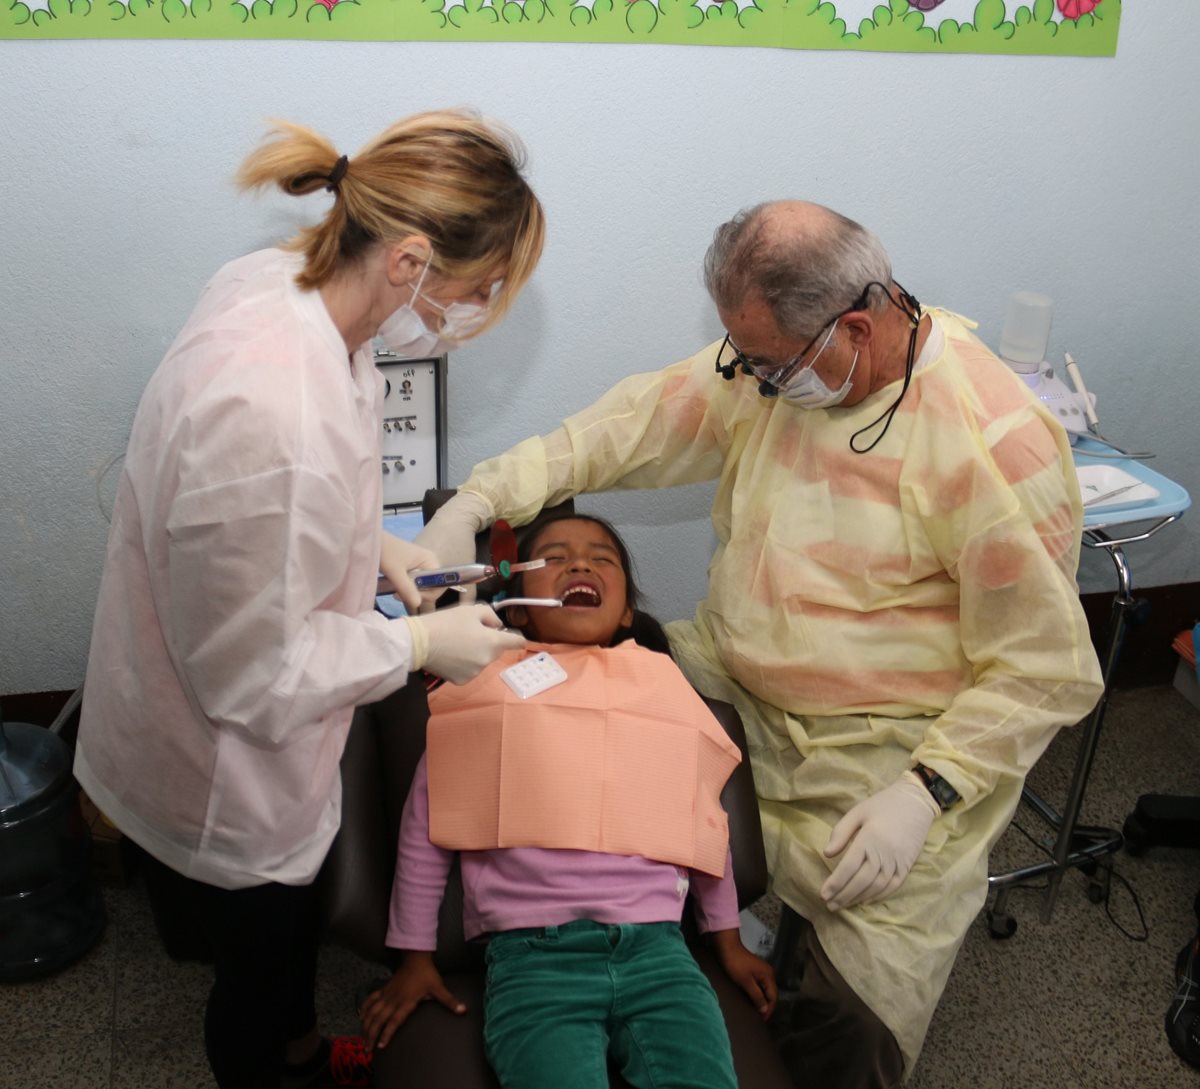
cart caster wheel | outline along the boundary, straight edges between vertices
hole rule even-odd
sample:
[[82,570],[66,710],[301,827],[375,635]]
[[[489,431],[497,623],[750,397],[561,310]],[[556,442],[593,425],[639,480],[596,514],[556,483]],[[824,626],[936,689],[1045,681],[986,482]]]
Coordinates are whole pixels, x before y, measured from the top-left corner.
[[1087,887],[1086,894],[1089,901],[1094,904],[1100,904],[1104,902],[1106,891],[1102,883],[1095,881],[1090,881]]
[[1012,916],[1005,914],[997,914],[991,910],[987,910],[986,916],[989,936],[994,940],[1000,941],[1009,939],[1014,935],[1017,929],[1017,922]]

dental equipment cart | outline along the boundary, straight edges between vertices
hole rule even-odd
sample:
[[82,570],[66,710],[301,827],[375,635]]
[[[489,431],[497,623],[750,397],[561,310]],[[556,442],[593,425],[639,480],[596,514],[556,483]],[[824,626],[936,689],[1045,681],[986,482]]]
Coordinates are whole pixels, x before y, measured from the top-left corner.
[[1131,592],[1131,573],[1124,546],[1147,540],[1178,519],[1192,502],[1184,488],[1136,460],[1112,457],[1111,447],[1082,436],[1073,448],[1084,504],[1082,545],[1107,552],[1115,567],[1118,586],[1113,600],[1105,644],[1099,649],[1104,691],[1085,724],[1064,810],[1061,815],[1027,785],[1021,797],[1056,833],[1051,859],[989,877],[989,890],[996,890],[996,897],[986,913],[989,932],[995,939],[1009,938],[1018,926],[1006,909],[1011,889],[1046,874],[1048,880],[1042,908],[1042,922],[1049,921],[1064,874],[1069,868],[1080,867],[1091,877],[1087,896],[1098,903],[1107,895],[1109,871],[1096,865],[1096,861],[1121,849],[1124,839],[1119,831],[1080,825],[1078,820],[1115,672],[1131,614],[1137,603]]

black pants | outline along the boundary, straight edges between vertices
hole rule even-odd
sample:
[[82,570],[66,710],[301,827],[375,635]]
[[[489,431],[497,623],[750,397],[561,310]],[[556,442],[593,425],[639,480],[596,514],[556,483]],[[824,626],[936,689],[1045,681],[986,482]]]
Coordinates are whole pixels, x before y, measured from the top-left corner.
[[206,1007],[205,1038],[207,1056],[219,1089],[277,1089],[286,1042],[304,1037],[317,1024],[314,998],[319,932],[315,886],[263,885],[234,890],[222,889],[184,877],[148,857],[147,881],[152,896],[167,897],[186,912],[189,923],[199,929],[214,961],[215,979]]
[[810,922],[792,911],[788,927],[795,944],[789,963],[776,967],[781,994],[771,1025],[784,1061],[796,1086],[818,1089],[895,1089],[902,1084],[904,1071],[902,1056],[893,1034],[843,979],[824,951]]

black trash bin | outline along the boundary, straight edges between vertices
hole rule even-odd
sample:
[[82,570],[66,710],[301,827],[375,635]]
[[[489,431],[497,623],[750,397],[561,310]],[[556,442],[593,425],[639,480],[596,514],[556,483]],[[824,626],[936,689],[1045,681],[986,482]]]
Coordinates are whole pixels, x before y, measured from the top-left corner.
[[39,977],[60,970],[86,953],[102,935],[106,919],[104,904],[90,868],[91,837],[80,813],[78,786],[71,774],[71,749],[54,733],[36,725],[0,720],[0,980],[15,981]]

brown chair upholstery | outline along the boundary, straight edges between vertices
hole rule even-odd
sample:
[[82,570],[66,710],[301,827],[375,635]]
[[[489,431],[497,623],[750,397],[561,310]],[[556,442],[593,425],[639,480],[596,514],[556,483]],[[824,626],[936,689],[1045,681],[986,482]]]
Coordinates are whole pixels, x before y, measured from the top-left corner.
[[[327,939],[381,964],[394,964],[394,954],[384,946],[400,815],[418,761],[424,749],[428,710],[423,683],[413,677],[408,685],[381,702],[357,711],[342,761],[343,807],[341,828],[318,879]],[[498,1084],[486,1060],[483,1041],[483,945],[463,938],[461,883],[457,866],[453,867],[439,915],[437,963],[450,990],[468,1006],[467,1013],[458,1017],[434,1002],[420,1006],[375,1060],[375,1089],[496,1089]],[[729,980],[700,939],[693,936],[690,947],[716,991],[729,1029],[738,1080],[743,1089],[793,1089],[766,1027],[742,992]],[[726,786],[721,799],[728,813],[739,906],[744,907],[765,893],[767,874],[757,805],[741,720],[730,704],[709,703],[744,758]],[[614,1071],[611,1085],[627,1085]]]

